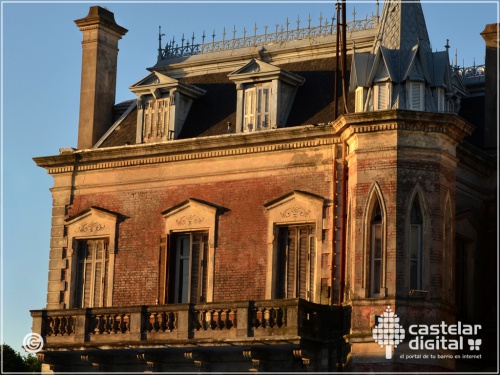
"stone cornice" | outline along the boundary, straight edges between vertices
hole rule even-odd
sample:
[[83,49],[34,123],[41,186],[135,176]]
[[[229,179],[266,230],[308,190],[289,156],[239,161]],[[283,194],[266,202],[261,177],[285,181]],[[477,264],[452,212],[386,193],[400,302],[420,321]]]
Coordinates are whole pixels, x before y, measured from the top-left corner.
[[332,126],[317,126],[307,125],[298,127],[284,128],[248,134],[232,134],[209,137],[170,141],[155,143],[87,150],[75,150],[67,149],[59,155],[33,158],[37,165],[46,169],[49,174],[69,173],[75,170],[81,171],[145,165],[230,156],[247,155],[261,153],[331,145],[340,141],[332,132]]
[[364,133],[395,130],[422,131],[432,133],[442,133],[448,136],[458,143],[462,141],[465,137],[471,134],[474,128],[471,124],[455,114],[439,113],[421,112],[405,110],[388,110],[386,111],[380,111],[357,113],[344,115],[335,121],[333,125],[335,134],[341,135],[342,139],[346,140],[356,133]]

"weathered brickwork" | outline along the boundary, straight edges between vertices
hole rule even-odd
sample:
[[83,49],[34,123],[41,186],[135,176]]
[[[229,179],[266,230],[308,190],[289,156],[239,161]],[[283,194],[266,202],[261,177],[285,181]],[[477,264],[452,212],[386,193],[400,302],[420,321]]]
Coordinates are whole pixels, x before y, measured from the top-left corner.
[[[265,203],[295,190],[313,193],[332,201],[332,182],[329,178],[331,163],[326,163],[324,167],[302,167],[308,158],[304,152],[304,157],[294,159],[286,169],[266,172],[263,177],[247,178],[243,174],[235,181],[224,181],[202,182],[207,177],[199,176],[199,183],[187,183],[183,181],[163,187],[116,190],[105,193],[85,193],[91,186],[76,191],[67,216],[73,217],[93,206],[102,208],[119,214],[113,304],[122,306],[127,305],[155,304],[157,297],[160,236],[165,234],[164,220],[162,212],[191,198],[221,207],[217,216],[217,233],[215,239],[215,266],[214,301],[226,301],[244,299],[264,299],[268,257],[266,248],[268,222]],[[120,170],[115,170],[108,173],[100,173],[99,181],[120,180]],[[327,148],[326,154],[316,151],[312,159],[328,161],[330,152]],[[325,247],[316,251],[330,253],[331,240],[324,239]],[[159,174],[170,166],[158,165]],[[207,170],[200,161],[199,170]],[[80,175],[81,180],[89,177]],[[323,236],[320,227],[318,233]],[[274,155],[270,154],[271,163]]]

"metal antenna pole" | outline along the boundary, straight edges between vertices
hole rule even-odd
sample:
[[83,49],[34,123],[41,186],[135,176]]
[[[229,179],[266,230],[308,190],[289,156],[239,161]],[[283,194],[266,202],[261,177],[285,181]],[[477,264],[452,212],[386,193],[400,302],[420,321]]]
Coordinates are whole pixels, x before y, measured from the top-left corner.
[[334,93],[334,119],[337,119],[338,115],[338,86],[340,75],[340,58],[339,60],[340,37],[339,33],[340,27],[340,4],[337,0],[336,7],[337,12],[336,19],[336,35],[335,68]]

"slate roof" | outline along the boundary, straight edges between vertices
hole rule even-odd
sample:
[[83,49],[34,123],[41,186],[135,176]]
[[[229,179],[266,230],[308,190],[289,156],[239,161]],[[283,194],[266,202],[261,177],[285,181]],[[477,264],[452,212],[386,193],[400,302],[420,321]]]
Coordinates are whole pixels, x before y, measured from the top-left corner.
[[[183,83],[195,86],[206,91],[204,95],[194,101],[178,139],[180,139],[218,135],[227,133],[227,122],[236,123],[236,84],[228,79],[228,72],[187,77],[179,79]],[[286,126],[295,126],[311,124],[326,123],[333,121],[334,79],[335,58],[324,58],[278,65],[280,68],[304,78],[305,82],[298,89]],[[137,110],[133,109],[122,121],[119,126],[112,130],[106,138],[98,146],[99,148],[106,147],[121,146],[135,143],[137,116]],[[351,97],[348,107],[353,112],[354,103]],[[242,60],[242,66],[246,64],[249,60]],[[350,56],[348,56],[348,67],[350,64]],[[343,95],[339,90],[339,96]],[[346,78],[349,79],[349,73]]]

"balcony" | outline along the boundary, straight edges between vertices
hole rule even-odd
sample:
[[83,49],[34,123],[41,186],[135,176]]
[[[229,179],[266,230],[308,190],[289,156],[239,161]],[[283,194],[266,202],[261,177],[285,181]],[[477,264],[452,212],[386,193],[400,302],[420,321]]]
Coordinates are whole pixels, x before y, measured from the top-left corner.
[[135,372],[250,371],[330,371],[335,361],[339,339],[342,335],[342,311],[339,307],[315,304],[301,299],[245,301],[198,304],[185,304],[53,310],[32,310],[33,332],[40,334],[44,340],[42,351],[36,355],[43,364],[42,371],[73,372],[105,371],[110,372]]
[[116,344],[141,347],[170,344],[185,345],[207,342],[218,342],[232,343],[274,339],[275,340],[299,343],[301,339],[328,340],[341,330],[338,317],[339,309],[333,306],[319,305],[299,299],[273,300],[196,304],[187,304],[93,308],[54,310],[34,310],[30,312],[33,318],[33,332],[39,333],[44,339],[44,350],[80,347],[112,346]]

